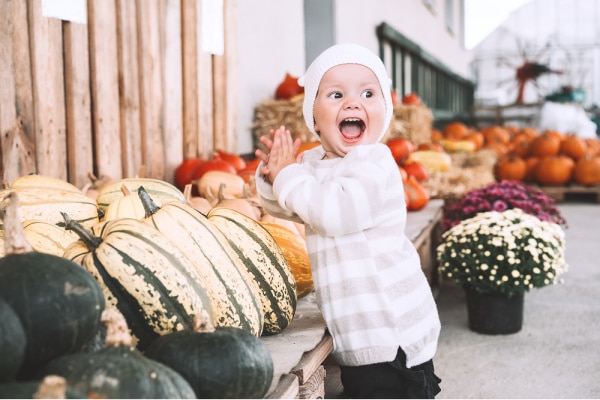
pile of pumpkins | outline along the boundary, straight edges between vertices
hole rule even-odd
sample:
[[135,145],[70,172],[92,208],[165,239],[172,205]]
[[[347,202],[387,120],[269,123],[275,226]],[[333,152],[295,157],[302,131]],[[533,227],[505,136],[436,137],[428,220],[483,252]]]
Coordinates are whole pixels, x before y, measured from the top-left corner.
[[[259,337],[281,333],[293,319],[298,298],[313,290],[305,241],[297,226],[283,226],[276,218],[263,216],[251,199],[246,198],[248,184],[244,181],[240,192],[219,180],[219,184],[195,182],[196,189],[216,193],[209,208],[194,207],[191,184],[186,185],[186,194],[168,182],[147,178],[130,178],[108,181],[84,192],[66,181],[41,175],[27,175],[16,179],[0,193],[3,200],[0,253],[0,312],[4,331],[0,332],[0,353],[10,354],[7,349],[22,349],[0,361],[0,393],[15,397],[28,397],[43,377],[57,375],[62,379],[63,396],[71,391],[102,397],[175,398],[203,397],[220,398],[252,398],[264,396],[273,379],[272,359]],[[138,371],[124,361],[147,363],[144,373]],[[110,332],[125,333],[126,339],[114,339]],[[102,320],[116,322],[116,329]]]
[[430,202],[430,195],[427,189],[423,184],[428,179],[431,172],[434,171],[444,172],[449,170],[451,165],[451,157],[442,147],[439,143],[430,142],[416,145],[409,139],[400,137],[395,137],[387,140],[385,144],[389,147],[393,157],[397,164],[402,178],[405,194],[406,205],[408,211],[417,211],[422,209]]
[[568,185],[574,183],[586,186],[600,185],[600,141],[598,137],[584,138],[572,133],[565,133],[552,130],[539,130],[533,127],[500,126],[496,125],[482,128],[478,130],[471,128],[460,122],[454,122],[447,125],[443,131],[435,131],[432,135],[432,140],[437,140],[448,148],[459,149],[465,151],[475,151],[482,148],[494,150],[498,156],[494,169],[494,175],[498,181],[505,179],[552,186]]

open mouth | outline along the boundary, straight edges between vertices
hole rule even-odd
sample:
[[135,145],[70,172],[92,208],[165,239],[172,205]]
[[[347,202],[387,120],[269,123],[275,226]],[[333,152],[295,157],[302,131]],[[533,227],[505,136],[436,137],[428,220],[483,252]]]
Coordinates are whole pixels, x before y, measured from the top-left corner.
[[363,133],[365,129],[365,123],[361,119],[355,118],[347,118],[340,123],[339,128],[340,131],[345,140],[350,141],[355,141],[360,138]]

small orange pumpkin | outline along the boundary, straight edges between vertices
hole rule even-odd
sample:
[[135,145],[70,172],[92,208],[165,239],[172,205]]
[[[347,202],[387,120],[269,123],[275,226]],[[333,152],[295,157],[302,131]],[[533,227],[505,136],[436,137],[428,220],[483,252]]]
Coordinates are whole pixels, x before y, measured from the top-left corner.
[[567,156],[577,160],[583,157],[587,150],[587,144],[584,139],[574,134],[567,134],[561,142],[560,151]]
[[512,153],[500,157],[497,161],[494,168],[494,173],[498,181],[505,180],[521,181],[525,178],[527,171],[527,165],[524,159]]
[[566,183],[571,179],[574,166],[574,161],[569,157],[562,155],[556,155],[554,156],[547,156],[540,158],[540,159],[535,168],[535,179],[540,183],[546,185],[562,185]]
[[533,156],[539,157],[554,156],[558,154],[560,150],[561,140],[554,136],[553,135],[544,133],[544,134],[538,136],[531,140],[529,148],[529,154]]
[[590,186],[595,185],[600,183],[600,156],[593,156],[586,154],[576,162],[573,172],[573,176],[574,180],[578,183],[586,186]]
[[428,203],[430,199],[429,193],[426,188],[419,183],[413,176],[409,176],[404,182],[404,189],[408,199],[407,206],[407,211],[417,211],[423,209]]
[[444,131],[443,131],[445,138],[449,139],[460,140],[464,138],[469,132],[468,127],[464,123],[456,121],[457,122],[452,122],[448,124],[444,127]]

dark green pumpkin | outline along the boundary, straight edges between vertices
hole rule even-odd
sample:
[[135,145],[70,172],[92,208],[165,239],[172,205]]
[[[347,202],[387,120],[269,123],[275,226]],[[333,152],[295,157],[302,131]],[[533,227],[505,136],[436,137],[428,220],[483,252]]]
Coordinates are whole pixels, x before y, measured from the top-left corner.
[[26,342],[24,329],[15,311],[5,301],[0,298],[0,355],[0,382],[4,382],[13,380],[22,364],[25,356],[25,350]]
[[42,369],[42,375],[57,375],[62,376],[66,379],[69,388],[95,398],[194,398],[194,392],[189,383],[178,373],[168,366],[146,357],[131,344],[131,337],[124,317],[113,309],[107,309],[102,318],[112,326],[107,326],[107,340],[106,347],[93,353],[76,353],[62,356],[53,360]]
[[182,375],[194,389],[197,398],[263,398],[271,384],[273,377],[273,363],[270,353],[261,340],[248,332],[239,328],[231,327],[217,327],[213,332],[179,331],[162,336],[155,340],[145,351],[146,356],[171,367]]
[[[88,398],[87,396],[81,393],[77,392],[65,387],[66,383],[63,377],[53,376],[48,376],[40,381],[32,381],[8,382],[0,384],[0,399],[22,399],[45,398],[83,399]],[[44,386],[52,386],[49,388],[44,388]]]
[[18,199],[16,194],[11,193],[4,200],[7,204],[4,213],[6,255],[0,259],[0,297],[6,301],[19,317],[24,329],[26,340],[25,358],[16,378],[22,380],[36,377],[36,373],[45,363],[58,356],[77,351],[92,338],[101,325],[100,318],[105,302],[101,287],[91,274],[73,261],[53,255],[33,251],[25,238],[18,214]]

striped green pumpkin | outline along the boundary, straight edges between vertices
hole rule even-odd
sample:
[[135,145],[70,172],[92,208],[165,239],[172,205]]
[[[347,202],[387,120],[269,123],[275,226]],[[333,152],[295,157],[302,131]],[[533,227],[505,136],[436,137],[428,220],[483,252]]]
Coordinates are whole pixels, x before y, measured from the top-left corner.
[[155,229],[140,220],[126,218],[100,223],[88,230],[66,217],[68,229],[72,229],[82,238],[66,249],[64,257],[79,263],[97,279],[104,292],[107,303],[117,308],[125,317],[133,335],[137,340],[137,347],[143,350],[155,338],[166,333],[193,328],[194,316],[204,310],[209,314],[210,320],[214,321],[211,301],[205,289],[198,280],[193,266],[172,241]]
[[137,192],[140,186],[144,186],[146,190],[155,201],[161,204],[170,201],[176,201],[185,202],[183,193],[173,185],[163,180],[147,178],[125,178],[111,182],[102,187],[98,194],[96,201],[98,206],[102,211],[106,211],[107,207],[115,200],[124,197],[121,186],[125,185],[133,192]]
[[263,335],[270,335],[278,333],[287,327],[293,318],[297,305],[296,283],[290,267],[282,251],[269,232],[256,221],[235,210],[217,207],[210,210],[207,217],[224,235],[234,249],[244,261],[245,273],[259,286],[262,299],[264,316],[264,321]]
[[216,326],[240,328],[258,337],[262,334],[263,321],[262,305],[258,289],[248,281],[242,271],[243,262],[233,250],[227,240],[218,229],[209,222],[207,217],[185,203],[177,202],[168,202],[159,207],[151,199],[144,187],[140,187],[138,194],[146,211],[146,222],[173,240],[184,254],[192,261],[200,278],[212,299]]
[[[45,221],[35,220],[29,220],[22,223],[25,237],[27,241],[31,245],[34,250],[42,253],[51,254],[62,257],[66,248],[72,243],[78,240],[78,236],[72,232],[51,223]],[[4,239],[4,231],[0,229],[0,257],[5,256]]]
[[89,227],[99,222],[98,209],[95,201],[85,195],[81,192],[67,191],[58,189],[21,187],[6,189],[0,191],[0,198],[4,198],[8,194],[12,192],[17,193],[19,200],[19,211],[22,223],[28,220],[42,220],[63,227],[65,224],[62,215],[63,212],[69,214],[72,219],[87,227]]

